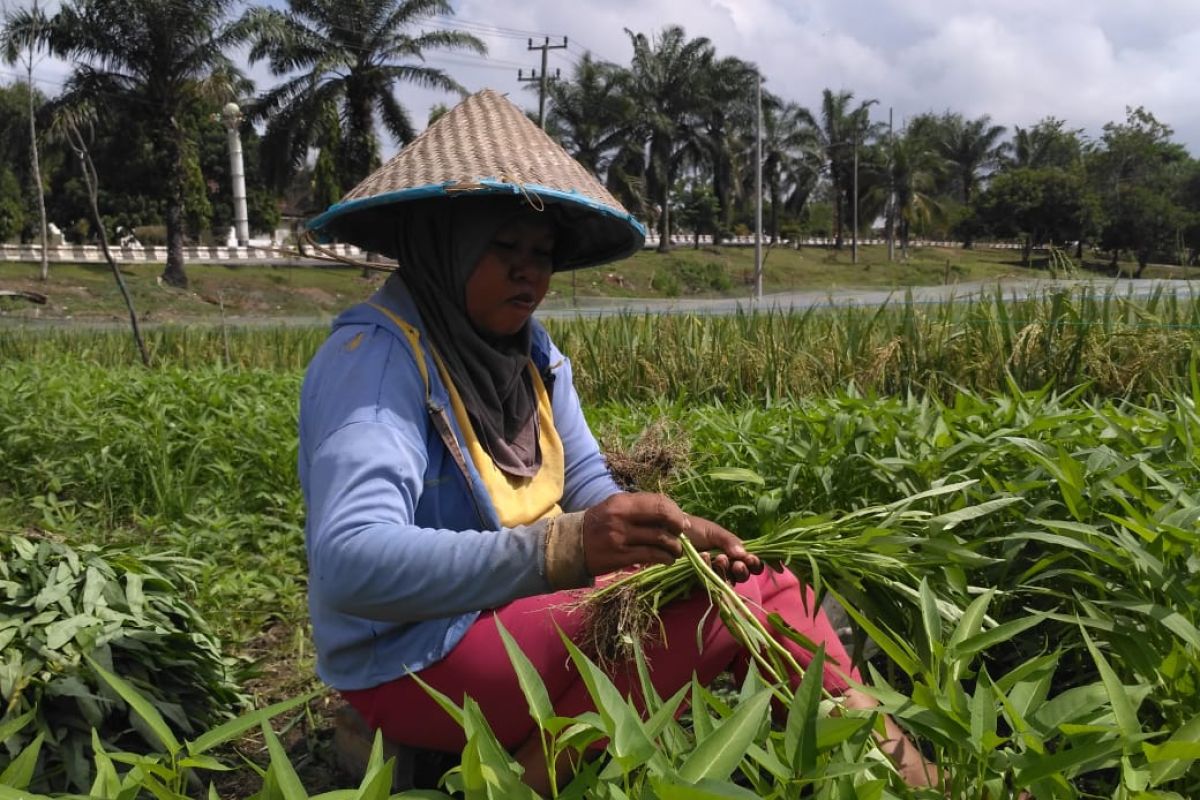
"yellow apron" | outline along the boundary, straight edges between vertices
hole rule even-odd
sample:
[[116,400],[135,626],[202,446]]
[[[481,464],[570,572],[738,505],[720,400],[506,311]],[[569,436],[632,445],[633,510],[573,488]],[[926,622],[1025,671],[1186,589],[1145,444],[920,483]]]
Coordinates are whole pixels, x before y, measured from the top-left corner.
[[[529,368],[532,383],[537,399],[539,439],[542,461],[539,471],[532,478],[519,478],[509,475],[498,468],[477,437],[458,392],[438,354],[431,350],[437,369],[447,389],[454,415],[463,437],[467,452],[487,491],[500,523],[504,527],[526,525],[561,513],[560,501],[563,493],[565,480],[565,461],[562,443],[554,425],[551,399],[540,376],[531,362]],[[428,392],[428,377],[418,331],[389,309],[379,305],[371,304],[394,322],[404,334],[412,350]]]

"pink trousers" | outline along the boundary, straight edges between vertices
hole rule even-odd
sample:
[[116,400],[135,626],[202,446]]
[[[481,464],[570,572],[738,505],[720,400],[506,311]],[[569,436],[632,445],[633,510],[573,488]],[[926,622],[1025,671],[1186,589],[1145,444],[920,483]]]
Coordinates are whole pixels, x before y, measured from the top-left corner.
[[[502,745],[513,750],[534,735],[535,726],[496,627],[497,618],[514,638],[542,678],[558,715],[576,716],[595,707],[559,636],[558,629],[577,642],[585,618],[568,607],[578,598],[578,592],[564,592],[521,599],[480,615],[462,640],[444,659],[420,671],[420,678],[461,705],[465,695],[475,699]],[[744,675],[749,659],[715,614],[709,612],[709,598],[701,591],[672,605],[662,611],[663,634],[644,644],[653,684],[661,697],[668,697],[691,680],[693,673],[706,685],[727,668]],[[387,738],[410,747],[457,752],[466,744],[461,728],[408,676],[368,689],[341,693],[371,727],[381,729]],[[766,615],[776,611],[794,628],[826,649],[825,687],[835,694],[846,689],[845,674],[857,680],[848,656],[823,612],[814,604],[812,591],[788,572],[779,574],[768,571],[735,587],[765,623]],[[639,684],[634,666],[616,668],[610,676],[624,696],[637,697]],[[780,640],[804,667],[810,662],[812,654],[781,636]]]

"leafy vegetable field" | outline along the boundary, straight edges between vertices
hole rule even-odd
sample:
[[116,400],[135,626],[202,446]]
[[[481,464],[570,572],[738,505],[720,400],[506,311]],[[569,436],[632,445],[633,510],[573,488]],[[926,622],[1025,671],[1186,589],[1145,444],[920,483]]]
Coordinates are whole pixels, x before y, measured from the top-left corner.
[[[668,490],[687,510],[716,518],[851,610],[861,667],[878,699],[940,767],[946,791],[908,789],[872,744],[877,715],[836,708],[814,679],[787,693],[772,680],[769,653],[741,685],[690,688],[639,711],[611,688],[590,647],[574,654],[597,699],[597,714],[556,719],[517,650],[510,653],[543,736],[547,759],[607,741],[560,797],[1000,798],[1190,798],[1200,796],[1200,410],[1195,348],[1187,329],[1151,328],[1146,341],[1171,341],[1175,362],[1135,362],[1131,353],[1161,353],[1128,328],[1110,360],[1127,375],[1161,373],[1152,382],[1087,381],[1095,362],[1080,359],[1071,380],[1057,380],[1050,360],[1028,376],[981,344],[944,363],[933,391],[884,384],[793,394],[734,375],[720,404],[686,387],[700,375],[715,385],[723,368],[716,345],[653,397],[603,386],[606,360],[641,345],[588,343],[602,327],[590,323],[555,333],[574,352],[592,422],[619,477],[631,485]],[[293,632],[281,646],[306,670],[302,506],[294,473],[297,369],[199,365],[138,368],[28,352],[0,366],[0,800],[64,790],[123,800],[207,795],[294,799],[322,791],[274,732],[293,725],[310,698],[302,681],[290,684],[288,704],[251,714],[247,699],[253,644],[272,625]],[[469,734],[461,765],[440,789],[470,797],[527,797],[514,766],[472,704],[447,704]],[[672,592],[721,590],[683,561],[636,575],[610,595],[648,615]],[[336,799],[387,797],[387,767],[379,756],[366,776],[343,776]],[[260,728],[258,771],[217,745]],[[672,322],[699,344],[738,324],[684,319]],[[1059,353],[1072,327],[1023,335],[1046,353]],[[945,340],[966,348],[970,325],[945,329]],[[999,374],[992,387],[972,387],[971,368]],[[233,790],[226,767],[247,775]],[[738,610],[717,596],[733,626]],[[871,324],[868,313],[840,328]],[[765,325],[813,325],[780,318]]]

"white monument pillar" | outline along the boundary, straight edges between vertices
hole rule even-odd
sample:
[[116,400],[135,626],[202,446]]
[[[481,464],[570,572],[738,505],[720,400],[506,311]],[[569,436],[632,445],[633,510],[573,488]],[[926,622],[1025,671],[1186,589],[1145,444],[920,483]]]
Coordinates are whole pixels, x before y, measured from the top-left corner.
[[237,244],[242,247],[249,246],[248,218],[243,160],[239,128],[242,118],[238,105],[232,102],[225,105],[222,111],[222,120],[227,129],[227,138],[229,150],[231,179],[233,194],[234,219]]

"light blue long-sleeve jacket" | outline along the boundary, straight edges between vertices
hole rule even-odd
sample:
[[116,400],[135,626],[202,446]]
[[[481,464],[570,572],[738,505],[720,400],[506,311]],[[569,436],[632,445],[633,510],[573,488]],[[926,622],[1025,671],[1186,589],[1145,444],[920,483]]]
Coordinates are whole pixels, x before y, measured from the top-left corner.
[[[371,304],[383,305],[415,328],[422,343],[426,341],[416,308],[405,292],[382,292],[343,313],[308,368],[301,393],[298,469],[307,508],[306,541],[309,569],[309,602],[320,677],[338,690],[370,688],[437,662],[459,642],[480,611],[523,597],[551,591],[544,566],[545,522],[503,530],[482,482],[470,460],[446,390],[427,350],[424,354],[428,385],[420,370],[410,342],[393,320]],[[533,321],[533,360],[551,391],[554,421],[565,455],[564,512],[583,510],[618,492],[581,411],[569,364],[540,325]]]

